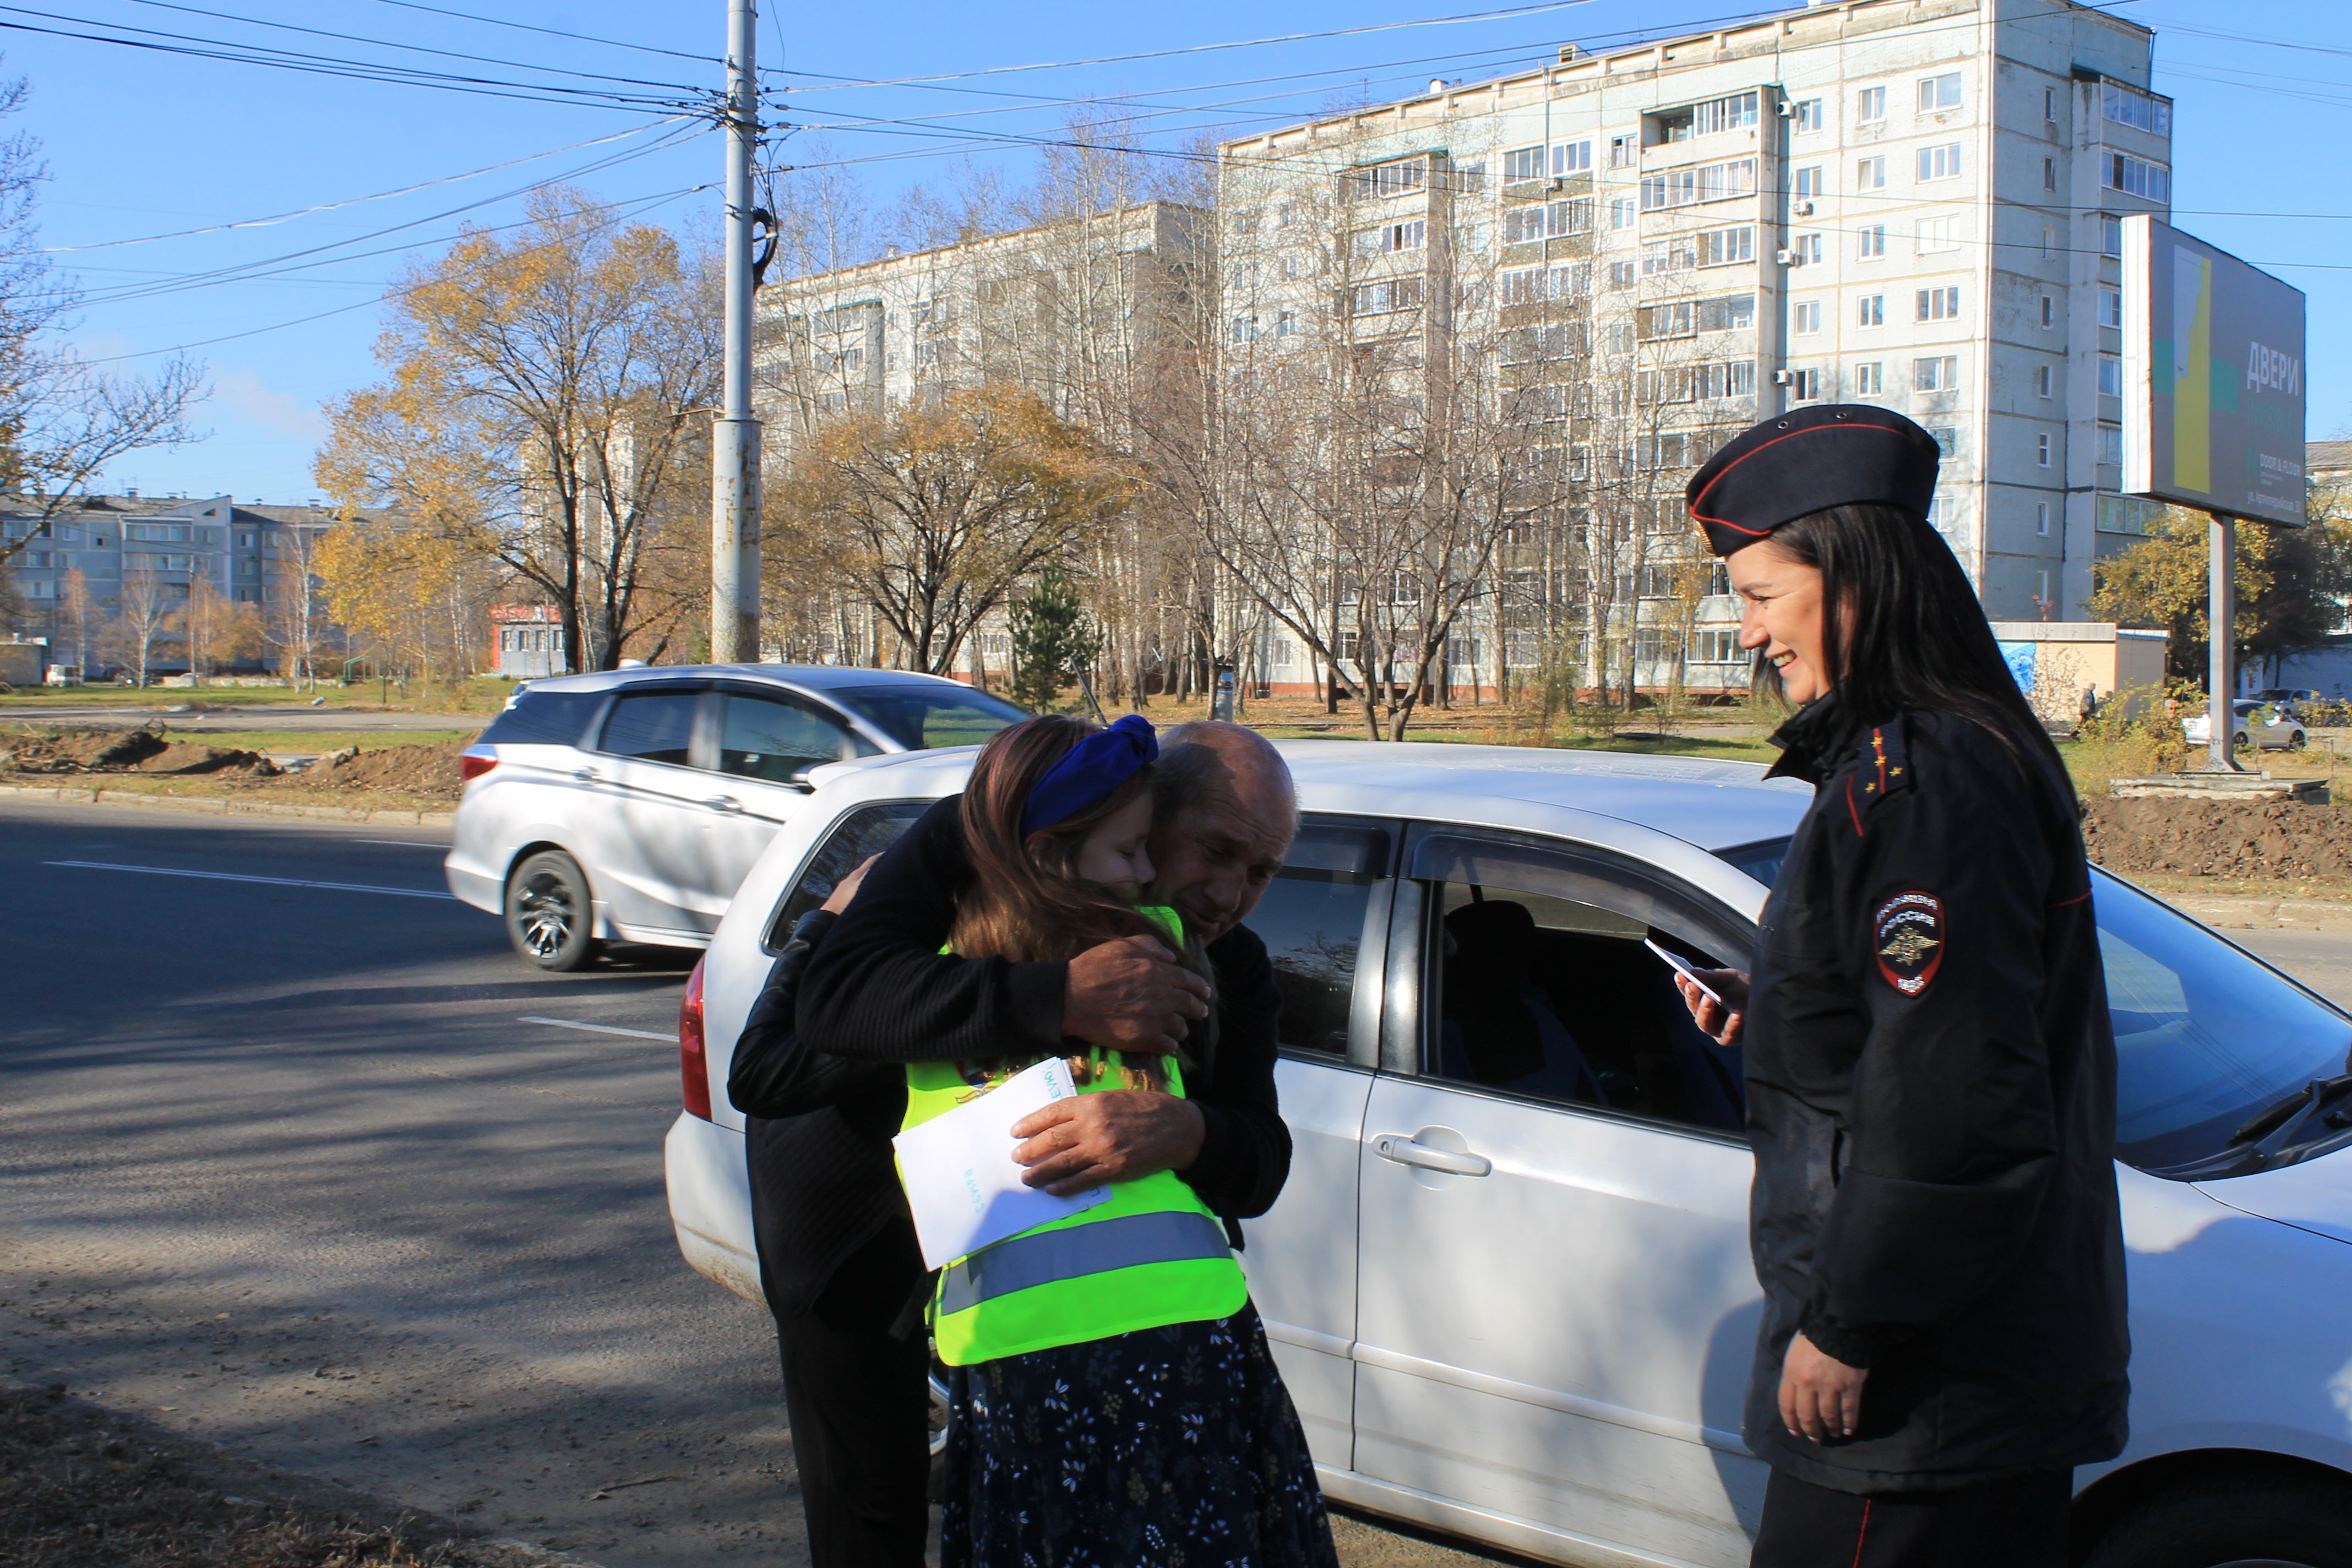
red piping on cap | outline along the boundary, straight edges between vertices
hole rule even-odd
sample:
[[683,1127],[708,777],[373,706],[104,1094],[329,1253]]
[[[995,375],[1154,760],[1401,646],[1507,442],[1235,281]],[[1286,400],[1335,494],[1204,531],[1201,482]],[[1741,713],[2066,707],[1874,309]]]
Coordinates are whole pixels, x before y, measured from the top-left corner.
[[1770,447],[1787,440],[1815,433],[1843,433],[1872,432],[1886,434],[1908,440],[1908,435],[1898,426],[1864,423],[1811,426],[1768,440],[1726,466],[1697,496],[1687,503],[1690,516],[1696,521],[1719,525],[1756,537],[1762,537],[1772,530],[1750,530],[1720,519],[1708,516],[1697,510],[1707,495],[1740,465]]

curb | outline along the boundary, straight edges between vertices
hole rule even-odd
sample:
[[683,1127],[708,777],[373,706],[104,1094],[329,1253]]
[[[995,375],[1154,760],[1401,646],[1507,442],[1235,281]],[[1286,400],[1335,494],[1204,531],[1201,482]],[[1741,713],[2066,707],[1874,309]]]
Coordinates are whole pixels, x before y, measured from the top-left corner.
[[86,786],[38,786],[0,785],[0,802],[43,800],[72,805],[145,807],[227,816],[264,816],[366,824],[446,827],[454,826],[454,813],[420,810],[378,809],[242,801],[228,797],[169,795]]

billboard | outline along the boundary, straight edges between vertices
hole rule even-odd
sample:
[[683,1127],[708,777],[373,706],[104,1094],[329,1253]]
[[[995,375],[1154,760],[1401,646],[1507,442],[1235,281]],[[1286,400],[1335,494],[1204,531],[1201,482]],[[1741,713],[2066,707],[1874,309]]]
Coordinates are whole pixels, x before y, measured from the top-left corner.
[[2299,289],[2150,216],[2140,214],[2122,220],[2123,490],[2195,510],[2265,522],[2300,524],[2305,521],[2305,297]]

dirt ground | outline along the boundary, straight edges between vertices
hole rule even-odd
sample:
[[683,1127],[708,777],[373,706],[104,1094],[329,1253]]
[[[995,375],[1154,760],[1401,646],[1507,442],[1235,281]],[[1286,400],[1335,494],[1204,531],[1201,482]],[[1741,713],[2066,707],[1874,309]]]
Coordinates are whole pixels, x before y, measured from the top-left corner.
[[398,793],[431,801],[454,803],[461,795],[464,782],[458,759],[469,742],[452,742],[431,745],[398,745],[372,749],[355,746],[323,756],[288,781],[289,787],[304,791]]
[[22,727],[0,736],[0,763],[24,773],[67,774],[102,773],[240,775],[256,779],[277,777],[281,771],[269,758],[254,752],[173,739],[152,726],[128,731],[41,731]]
[[69,1396],[65,1385],[0,1381],[0,1560],[16,1568],[518,1568],[559,1561],[549,1554],[467,1537],[457,1526],[309,1479],[267,1469],[214,1447]]
[[2118,872],[2207,877],[2252,881],[2339,881],[2352,876],[2352,814],[2324,805],[2281,803],[2260,804],[2096,797],[2085,803],[2084,830],[2091,859]]
[[457,802],[464,785],[458,757],[469,742],[348,747],[321,756],[308,768],[289,773],[258,752],[213,746],[173,736],[152,726],[127,731],[101,730],[52,731],[23,726],[0,731],[0,775],[43,780],[62,776],[202,776],[207,784],[261,798],[315,799],[319,795],[396,796],[414,805],[435,808]]

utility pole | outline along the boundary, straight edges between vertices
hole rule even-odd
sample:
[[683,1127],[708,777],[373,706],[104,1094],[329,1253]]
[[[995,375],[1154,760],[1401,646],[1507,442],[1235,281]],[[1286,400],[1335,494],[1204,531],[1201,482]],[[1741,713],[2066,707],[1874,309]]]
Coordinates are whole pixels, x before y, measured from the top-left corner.
[[713,427],[711,660],[715,663],[755,662],[760,658],[761,494],[761,424],[753,416],[751,394],[753,195],[751,173],[760,131],[755,61],[756,0],[729,0],[723,408]]

